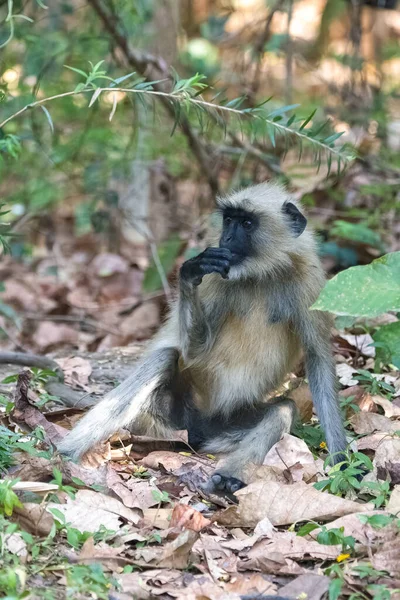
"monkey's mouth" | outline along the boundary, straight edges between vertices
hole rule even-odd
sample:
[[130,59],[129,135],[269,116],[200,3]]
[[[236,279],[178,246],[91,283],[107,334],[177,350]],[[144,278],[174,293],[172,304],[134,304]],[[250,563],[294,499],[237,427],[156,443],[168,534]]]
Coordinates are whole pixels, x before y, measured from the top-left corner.
[[232,256],[230,260],[230,266],[235,266],[241,263],[245,258],[245,256],[241,254],[233,252],[232,251]]

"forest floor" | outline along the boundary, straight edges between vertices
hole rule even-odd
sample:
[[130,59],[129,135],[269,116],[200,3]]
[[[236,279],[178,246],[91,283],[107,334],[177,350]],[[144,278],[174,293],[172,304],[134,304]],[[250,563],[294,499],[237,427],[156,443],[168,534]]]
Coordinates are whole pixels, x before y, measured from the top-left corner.
[[[88,454],[80,465],[62,459],[54,449],[87,408],[128,375],[141,349],[141,344],[158,327],[163,309],[155,292],[141,297],[143,271],[122,255],[98,251],[97,240],[80,240],[69,256],[38,257],[29,265],[7,257],[1,264],[0,325],[4,333],[0,355],[0,397],[2,404],[0,432],[0,465],[4,478],[0,483],[0,512],[1,548],[0,592],[4,598],[72,598],[234,600],[276,595],[303,600],[350,598],[356,600],[400,598],[400,372],[394,368],[377,371],[370,332],[377,326],[398,320],[394,314],[385,314],[366,326],[334,329],[333,345],[340,388],[340,401],[352,450],[342,470],[332,470],[324,462],[327,456],[325,440],[313,411],[309,389],[302,372],[291,374],[283,389],[299,406],[303,422],[299,437],[287,435],[271,449],[261,466],[250,465],[245,478],[248,485],[231,497],[205,495],[201,487],[216,467],[217,457],[199,455],[186,444],[186,432],[177,432],[175,440],[155,440],[123,433]],[[20,366],[8,364],[4,352],[16,350],[49,358],[26,369],[26,354]],[[367,262],[379,254],[374,241],[353,240],[352,254],[356,251],[360,262]],[[63,378],[54,378],[54,369],[61,369]],[[56,262],[58,278],[50,273]]]

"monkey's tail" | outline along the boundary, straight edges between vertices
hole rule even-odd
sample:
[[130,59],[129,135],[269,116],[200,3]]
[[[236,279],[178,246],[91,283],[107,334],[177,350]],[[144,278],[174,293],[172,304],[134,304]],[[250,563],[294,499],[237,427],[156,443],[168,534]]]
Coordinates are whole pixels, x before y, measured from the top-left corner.
[[169,347],[156,350],[141,360],[134,372],[121,384],[109,393],[79,421],[75,427],[58,446],[58,451],[77,461],[82,455],[98,443],[106,439],[122,428],[128,428],[135,420],[140,418],[151,406],[152,399],[156,390],[170,381],[174,375],[180,352],[175,348]]

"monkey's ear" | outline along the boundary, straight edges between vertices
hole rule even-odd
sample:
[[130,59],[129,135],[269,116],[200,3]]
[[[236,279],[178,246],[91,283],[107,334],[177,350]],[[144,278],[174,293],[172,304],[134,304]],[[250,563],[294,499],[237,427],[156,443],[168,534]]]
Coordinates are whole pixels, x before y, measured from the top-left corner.
[[288,202],[283,205],[282,210],[289,218],[290,229],[295,237],[299,237],[303,232],[307,224],[307,220],[305,217],[293,203]]

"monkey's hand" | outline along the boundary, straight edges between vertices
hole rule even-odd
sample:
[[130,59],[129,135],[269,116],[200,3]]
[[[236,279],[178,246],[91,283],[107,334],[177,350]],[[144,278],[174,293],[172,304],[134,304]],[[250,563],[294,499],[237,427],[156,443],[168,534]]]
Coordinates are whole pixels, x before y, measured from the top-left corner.
[[211,273],[219,273],[225,280],[228,276],[232,254],[230,250],[225,248],[218,248],[210,247],[197,256],[183,263],[180,272],[180,276],[183,281],[190,283],[196,286],[200,285],[204,276]]

